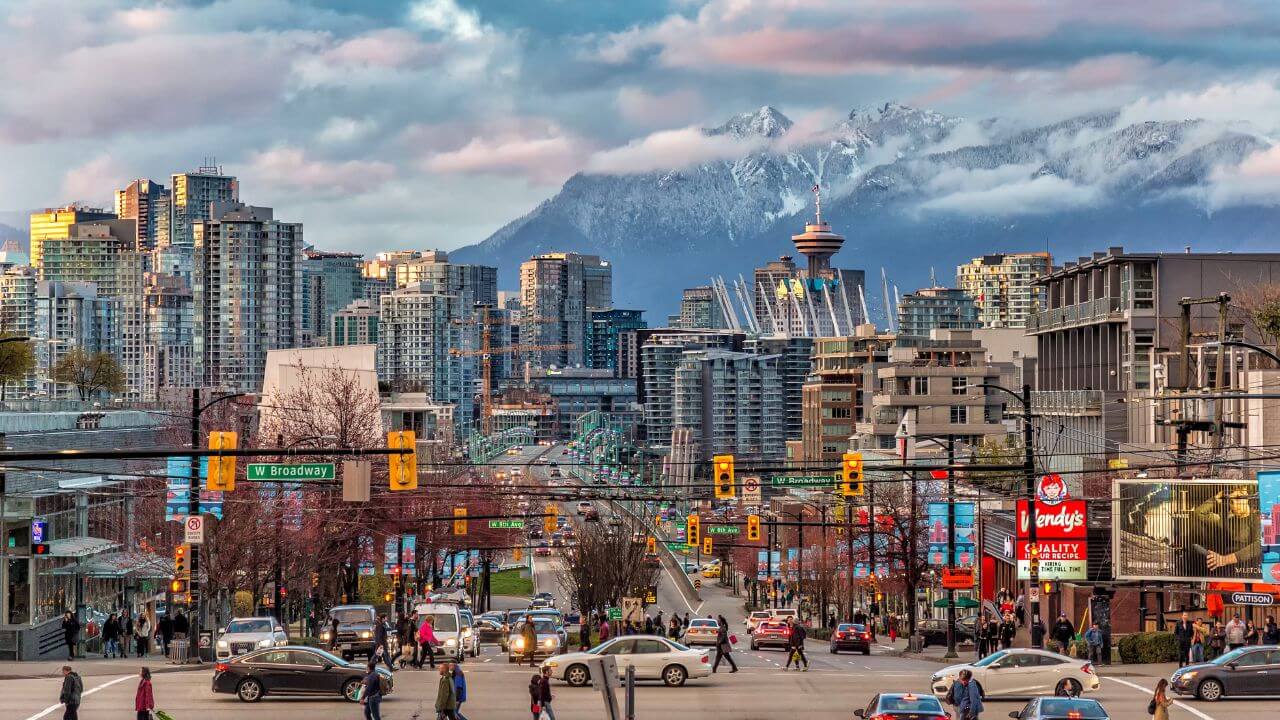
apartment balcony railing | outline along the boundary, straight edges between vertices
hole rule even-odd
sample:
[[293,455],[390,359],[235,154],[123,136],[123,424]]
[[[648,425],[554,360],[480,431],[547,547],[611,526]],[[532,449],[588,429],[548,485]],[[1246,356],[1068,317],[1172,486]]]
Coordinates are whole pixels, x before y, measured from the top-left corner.
[[1037,332],[1070,325],[1106,320],[1123,319],[1124,311],[1120,297],[1102,297],[1076,304],[1062,307],[1042,310],[1028,315],[1027,324],[1027,332]]

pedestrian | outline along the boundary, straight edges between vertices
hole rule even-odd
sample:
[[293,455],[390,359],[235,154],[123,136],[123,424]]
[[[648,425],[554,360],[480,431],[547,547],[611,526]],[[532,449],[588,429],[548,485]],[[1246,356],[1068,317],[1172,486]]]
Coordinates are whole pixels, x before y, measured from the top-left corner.
[[722,659],[726,659],[732,668],[731,673],[738,673],[738,668],[732,656],[732,645],[728,629],[728,623],[726,619],[722,614],[717,617],[718,622],[716,651],[716,655],[712,670],[715,673]]
[[524,655],[528,660],[531,668],[534,664],[537,647],[537,634],[532,618],[526,617],[520,630],[520,633],[523,644]]
[[139,613],[134,625],[134,640],[137,657],[141,658],[145,658],[150,651],[151,628],[150,623],[145,613]]
[[413,657],[413,641],[416,637],[416,626],[410,616],[402,612],[397,615],[396,633],[400,646],[400,653],[399,664],[401,669],[411,664]]
[[68,654],[68,660],[74,660],[76,656],[77,647],[79,640],[79,634],[81,626],[74,613],[70,610],[66,610],[61,623],[64,639]]
[[167,657],[170,655],[170,647],[174,634],[173,620],[167,613],[160,618],[157,624],[161,641],[161,646],[162,654]]
[[674,640],[678,640],[680,637],[680,623],[678,617],[674,613],[670,620],[669,637]]
[[858,608],[853,615],[853,623],[857,624],[866,625],[867,623],[867,616],[862,608]]
[[803,671],[808,671],[809,663],[804,652],[804,644],[807,634],[803,625],[792,616],[787,619],[790,631],[788,638],[788,658],[784,671],[789,669],[794,660],[797,671],[801,670],[801,662],[803,662]]
[[1162,677],[1157,684],[1148,707],[1149,714],[1152,715],[1152,720],[1169,720],[1169,715],[1168,708],[1173,704],[1173,700],[1167,697],[1167,692],[1168,680]]
[[1194,663],[1198,663],[1203,662],[1205,655],[1205,650],[1208,639],[1209,630],[1205,625],[1202,618],[1197,618],[1192,625],[1191,645],[1190,650],[1189,662]]
[[975,626],[975,643],[978,660],[988,655],[989,645],[987,630],[988,624],[988,614],[984,611]]
[[958,710],[959,720],[979,720],[980,714],[984,709],[982,698],[982,692],[977,682],[972,679],[972,672],[968,669],[959,671],[959,679],[963,686],[958,695],[959,702],[957,706]]
[[140,671],[140,680],[135,695],[135,708],[137,720],[151,720],[155,707],[150,670],[146,667],[142,667]]
[[331,615],[330,620],[330,639],[331,637],[330,648],[331,651],[337,651],[339,644],[338,637],[339,621],[337,616]]
[[1098,623],[1094,621],[1084,635],[1088,649],[1089,659],[1094,665],[1100,664],[1103,644],[1103,634]]
[[128,608],[123,608],[120,623],[120,644],[122,657],[129,658],[129,650],[133,640],[134,624],[134,620]]
[[[420,649],[424,651],[429,659],[431,668],[436,668],[434,647],[437,643],[437,639],[434,633],[431,616],[426,615],[418,631],[418,637]],[[419,656],[415,665],[418,669],[422,668],[423,664],[421,656]]]
[[666,625],[664,621],[664,612],[660,609],[657,614],[655,620],[655,627],[657,628],[658,632],[662,632]]
[[644,623],[644,634],[649,635],[653,634],[653,622],[652,618],[646,615]]
[[1075,629],[1065,612],[1060,612],[1058,619],[1053,626],[1052,638],[1060,644],[1060,652],[1065,655],[1070,652],[1072,641],[1075,635]]
[[1255,645],[1259,644],[1260,632],[1251,619],[1246,624],[1246,629],[1244,638],[1246,645]]
[[988,638],[988,649],[989,653],[994,653],[999,649],[1001,632],[1000,621],[998,615],[992,614],[988,620],[987,632]]
[[439,671],[439,679],[437,687],[437,695],[435,701],[435,709],[437,713],[437,720],[457,720],[456,712],[457,706],[457,691],[451,668],[452,662],[442,662]]
[[184,639],[188,637],[190,630],[190,625],[189,620],[182,610],[178,610],[173,619],[173,626],[174,638],[179,639]]
[[1016,625],[1011,611],[1004,615],[1004,619],[1000,626],[1000,640],[1002,649],[1008,649],[1012,647],[1014,637],[1016,633]]
[[1216,622],[1209,641],[1211,657],[1205,658],[1210,660],[1218,657],[1225,653],[1228,641],[1225,626],[1220,622]]
[[1044,637],[1046,633],[1046,629],[1043,620],[1038,616],[1032,617],[1031,630],[1031,637],[1032,647],[1038,649],[1043,649],[1044,643]]
[[64,705],[64,711],[63,720],[78,720],[78,709],[81,701],[83,690],[83,684],[80,676],[72,670],[71,665],[64,665],[62,669],[63,681],[61,688],[59,702]]
[[550,676],[550,668],[543,668],[540,672],[532,676],[529,686],[529,691],[531,702],[531,711],[534,720],[539,720],[544,715],[550,720],[556,720],[552,707],[552,697],[549,674]]
[[467,697],[467,688],[466,679],[460,664],[454,664],[452,670],[452,675],[455,687],[455,700],[456,704],[455,711],[456,720],[468,720],[463,714],[461,708]]
[[1231,621],[1227,623],[1225,631],[1226,635],[1226,644],[1229,649],[1233,650],[1244,646],[1245,642],[1245,638],[1246,626],[1241,620],[1239,613],[1236,613]]
[[1179,651],[1179,667],[1183,667],[1189,662],[1190,654],[1194,632],[1194,627],[1188,618],[1188,614],[1183,612],[1174,627],[1174,635],[1178,645]]
[[379,614],[376,621],[374,629],[374,658],[381,657],[388,669],[394,671],[395,669],[391,656],[389,648],[389,635],[386,614]]
[[607,617],[602,617],[599,626],[599,632],[600,642],[603,643],[611,637],[611,628],[609,623]]
[[367,671],[362,683],[360,695],[360,702],[364,709],[363,711],[365,720],[381,720],[380,709],[382,698],[382,681],[377,669],[377,662],[371,658],[367,665]]
[[1015,602],[1015,616],[1019,627],[1024,627],[1026,623],[1026,616],[1025,597],[1020,594]]
[[1278,625],[1273,617],[1267,616],[1262,634],[1262,643],[1269,645],[1275,645],[1280,644],[1280,625]]
[[958,679],[952,682],[943,701],[954,709],[956,720],[960,719],[960,711],[959,707],[961,703],[963,694],[966,690],[965,684]]
[[119,642],[121,632],[120,621],[116,613],[112,612],[105,622],[102,630],[103,642],[103,658],[118,657],[120,653],[120,646]]

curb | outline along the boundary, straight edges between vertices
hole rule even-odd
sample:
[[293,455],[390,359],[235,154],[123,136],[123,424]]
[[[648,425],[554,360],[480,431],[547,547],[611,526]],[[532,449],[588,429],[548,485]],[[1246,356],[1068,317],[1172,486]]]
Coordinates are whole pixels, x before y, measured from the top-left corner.
[[[213,670],[213,663],[202,663],[204,664],[148,666],[153,674],[189,672]],[[25,674],[16,674],[0,670],[0,680],[14,680],[62,678],[61,669],[45,673]],[[119,672],[109,672],[99,673],[81,672],[82,677],[99,677],[132,672],[129,668],[120,668]],[[140,664],[132,668],[133,673],[144,664]],[[87,669],[102,669],[90,665]],[[79,664],[80,669],[85,669],[85,664]]]

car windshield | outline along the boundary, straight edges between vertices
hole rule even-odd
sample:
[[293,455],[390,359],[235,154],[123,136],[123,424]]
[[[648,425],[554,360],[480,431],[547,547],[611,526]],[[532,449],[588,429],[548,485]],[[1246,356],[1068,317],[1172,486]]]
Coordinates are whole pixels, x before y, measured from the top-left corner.
[[975,667],[986,667],[1008,655],[1010,654],[1005,651],[1001,651],[992,654],[972,664]]
[[891,695],[880,697],[879,712],[909,712],[932,713],[938,715],[944,715],[940,702],[935,698],[931,696],[905,695]]
[[368,609],[354,608],[340,609],[331,610],[331,617],[335,619],[341,624],[368,623],[372,623],[374,619],[372,611]]
[[557,632],[555,624],[548,620],[534,618],[532,623],[537,634],[556,634]]
[[438,632],[456,632],[458,629],[457,616],[450,614],[440,613],[427,615],[431,620],[433,631]]
[[270,619],[249,619],[247,620],[234,620],[229,623],[226,630],[227,633],[252,633],[271,632],[273,627]]
[[1046,698],[1041,701],[1040,709],[1042,715],[1061,716],[1065,717],[1069,715],[1084,719],[1096,719],[1100,720],[1108,717],[1102,706],[1096,700],[1076,699],[1064,699]]
[[752,618],[759,619],[764,619],[769,617],[772,615],[767,611],[754,611],[751,615]]
[[865,630],[865,626],[860,624],[840,624],[837,631],[844,632],[862,632]]

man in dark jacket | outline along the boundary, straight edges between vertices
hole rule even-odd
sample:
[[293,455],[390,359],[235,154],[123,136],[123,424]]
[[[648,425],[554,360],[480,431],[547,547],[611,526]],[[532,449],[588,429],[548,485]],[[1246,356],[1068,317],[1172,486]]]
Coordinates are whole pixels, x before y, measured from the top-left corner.
[[1280,625],[1277,624],[1273,617],[1267,617],[1265,625],[1262,632],[1262,643],[1272,645],[1280,644]]
[[983,612],[981,616],[975,623],[975,648],[978,659],[985,657],[989,652],[990,648],[987,630],[988,624],[987,617],[987,613]]
[[1061,646],[1060,652],[1064,654],[1068,653],[1075,635],[1075,631],[1074,627],[1068,618],[1065,612],[1061,612],[1053,627],[1052,636]]
[[103,644],[103,658],[114,657],[119,656],[120,649],[119,642],[121,631],[119,619],[115,613],[111,613],[105,622],[102,630]]
[[129,658],[129,648],[132,641],[134,626],[134,620],[128,608],[122,610],[120,622],[122,657]]
[[62,669],[64,679],[61,688],[59,702],[65,706],[63,720],[78,720],[78,710],[81,700],[83,689],[83,684],[79,675],[72,670],[71,666],[65,664]]
[[1188,617],[1187,613],[1183,612],[1178,623],[1175,624],[1174,631],[1174,635],[1178,644],[1179,652],[1178,666],[1183,668],[1189,661],[1189,656],[1192,643],[1193,632],[1193,626]]
[[382,658],[389,670],[395,671],[392,661],[389,646],[387,620],[385,614],[380,614],[377,618],[374,629],[374,656],[376,662],[377,654],[381,650]]
[[807,634],[803,625],[793,617],[788,618],[788,624],[790,631],[788,638],[788,659],[784,670],[789,669],[794,659],[797,670],[801,670],[800,665],[803,661],[803,671],[807,671],[810,665],[804,652],[804,644]]
[[174,635],[174,625],[172,617],[167,613],[158,620],[158,629],[160,634],[162,646],[162,652],[165,656],[169,656],[170,652],[170,648]]
[[[412,618],[400,612],[397,622],[396,629],[398,641],[401,649],[400,654],[404,657],[404,648],[411,648],[415,645],[416,637],[416,625]],[[402,660],[401,667],[403,668],[406,662]],[[412,659],[413,655],[408,656]]]
[[67,648],[69,660],[74,660],[76,656],[77,645],[79,640],[80,624],[78,620],[72,611],[66,610],[61,625],[63,631],[64,639]]
[[529,685],[529,690],[531,705],[537,705],[543,714],[544,712],[550,720],[555,720],[555,716],[551,707],[552,697],[550,682],[550,668],[543,667],[539,674],[533,676]]
[[1032,648],[1042,649],[1044,645],[1044,639],[1046,632],[1046,628],[1042,619],[1037,615],[1032,618],[1031,629],[1030,631],[1031,637]]
[[1000,641],[1000,645],[1002,649],[1008,649],[1012,647],[1013,642],[1016,631],[1016,624],[1012,612],[1005,615],[999,627]]
[[175,638],[186,638],[190,631],[190,621],[180,609],[175,615],[173,619],[173,629]]

